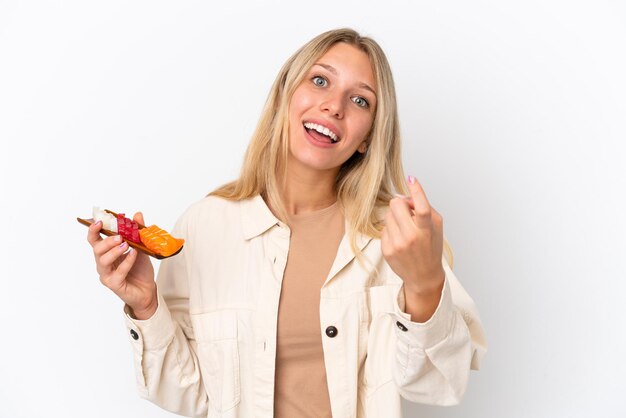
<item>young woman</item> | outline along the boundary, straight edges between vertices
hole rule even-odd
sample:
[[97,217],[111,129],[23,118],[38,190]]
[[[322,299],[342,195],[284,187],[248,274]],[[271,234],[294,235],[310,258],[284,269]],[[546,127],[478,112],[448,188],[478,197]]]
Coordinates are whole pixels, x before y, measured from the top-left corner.
[[[478,368],[486,344],[475,306],[456,279],[445,256],[441,216],[430,205],[420,184],[411,175],[405,180],[401,162],[399,130],[394,86],[387,58],[374,41],[346,28],[323,33],[303,46],[285,64],[278,75],[248,149],[239,179],[218,189],[190,207],[178,221],[171,234],[187,240],[182,254],[162,261],[157,282],[149,258],[130,249],[117,237],[100,238],[100,224],[92,225],[88,234],[102,283],[116,293],[126,304],[127,324],[135,358],[137,384],[142,395],[166,409],[187,416],[232,417],[401,417],[400,396],[416,402],[444,405],[458,403],[465,391],[470,368]],[[143,224],[141,213],[134,218]]]

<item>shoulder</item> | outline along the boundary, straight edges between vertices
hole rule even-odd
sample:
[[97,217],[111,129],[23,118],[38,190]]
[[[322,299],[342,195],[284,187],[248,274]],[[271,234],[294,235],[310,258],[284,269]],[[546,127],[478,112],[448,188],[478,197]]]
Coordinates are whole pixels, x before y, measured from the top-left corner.
[[239,214],[242,201],[230,200],[221,197],[213,196],[207,196],[189,205],[177,221],[177,228],[186,230],[205,229],[214,229],[235,222],[239,222],[240,216]]
[[185,212],[184,215],[190,216],[208,212],[218,212],[222,211],[227,212],[237,207],[241,204],[241,201],[231,200],[216,196],[211,196],[209,195],[191,204]]

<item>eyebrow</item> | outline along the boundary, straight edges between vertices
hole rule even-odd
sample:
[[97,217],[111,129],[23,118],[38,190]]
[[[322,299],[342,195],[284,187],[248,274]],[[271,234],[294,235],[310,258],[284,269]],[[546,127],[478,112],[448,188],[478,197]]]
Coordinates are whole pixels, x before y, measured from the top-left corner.
[[[313,65],[317,65],[320,66],[324,68],[335,75],[339,75],[336,69],[330,65],[322,63],[316,63]],[[375,91],[367,84],[363,82],[359,82],[359,87],[363,88],[370,91],[375,96],[373,97],[377,97]]]

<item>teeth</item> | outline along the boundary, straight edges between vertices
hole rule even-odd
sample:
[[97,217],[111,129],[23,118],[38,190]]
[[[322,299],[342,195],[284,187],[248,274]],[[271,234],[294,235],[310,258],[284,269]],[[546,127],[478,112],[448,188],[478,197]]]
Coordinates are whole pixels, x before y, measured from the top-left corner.
[[317,132],[329,137],[333,142],[337,142],[338,140],[338,136],[328,128],[318,124],[308,122],[303,125],[308,129],[311,129],[317,131]]

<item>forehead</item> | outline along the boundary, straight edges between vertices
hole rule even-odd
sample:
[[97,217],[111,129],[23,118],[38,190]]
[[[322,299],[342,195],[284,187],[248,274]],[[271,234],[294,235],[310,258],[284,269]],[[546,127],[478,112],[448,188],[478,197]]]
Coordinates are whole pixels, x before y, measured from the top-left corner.
[[372,65],[368,56],[364,51],[352,45],[342,42],[335,44],[316,61],[317,64],[323,64],[332,66],[336,71],[338,76],[346,78],[356,83],[364,83],[376,90],[376,84]]

